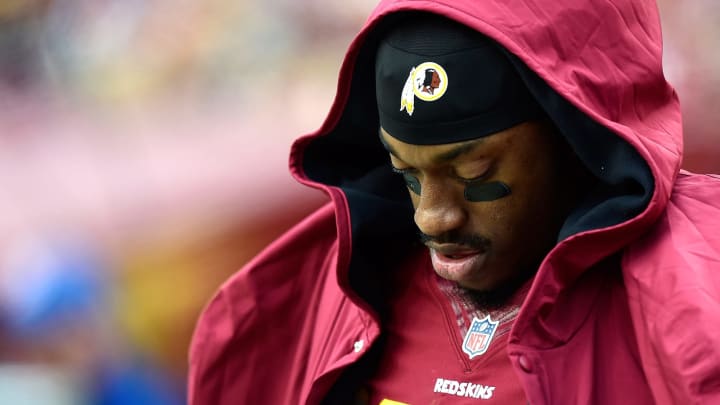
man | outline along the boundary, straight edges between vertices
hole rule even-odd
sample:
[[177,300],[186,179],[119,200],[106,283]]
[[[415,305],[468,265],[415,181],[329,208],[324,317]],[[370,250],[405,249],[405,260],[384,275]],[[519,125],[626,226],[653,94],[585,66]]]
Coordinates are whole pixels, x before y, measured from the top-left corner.
[[292,229],[225,284],[209,304],[199,322],[191,350],[190,401],[191,405],[253,403],[290,404],[476,404],[661,404],[720,403],[720,219],[720,184],[716,178],[679,171],[682,145],[679,104],[662,72],[659,22],[655,5],[648,1],[616,0],[612,2],[530,0],[519,3],[500,1],[385,1],[380,3],[350,48],[341,72],[337,99],[321,130],[296,142],[291,153],[290,169],[301,182],[325,190],[332,201]]

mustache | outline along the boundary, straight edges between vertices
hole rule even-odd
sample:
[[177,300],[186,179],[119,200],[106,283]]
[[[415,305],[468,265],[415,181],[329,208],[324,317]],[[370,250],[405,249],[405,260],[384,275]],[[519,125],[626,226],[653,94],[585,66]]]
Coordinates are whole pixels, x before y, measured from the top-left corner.
[[477,234],[461,234],[457,232],[450,232],[434,237],[418,231],[418,236],[421,242],[426,245],[435,244],[439,245],[442,244],[454,244],[459,245],[473,249],[482,250],[488,249],[491,244],[490,240]]

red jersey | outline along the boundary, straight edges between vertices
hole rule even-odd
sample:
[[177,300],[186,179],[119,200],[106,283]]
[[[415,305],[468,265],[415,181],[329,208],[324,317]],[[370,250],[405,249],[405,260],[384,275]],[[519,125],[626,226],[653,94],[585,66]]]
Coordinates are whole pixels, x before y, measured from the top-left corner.
[[522,288],[505,306],[486,313],[476,309],[455,290],[455,285],[437,276],[433,270],[427,251],[423,252],[398,269],[391,308],[386,328],[388,336],[378,370],[367,384],[367,396],[371,405],[384,404],[527,404],[525,397],[506,352],[508,334],[528,288]]

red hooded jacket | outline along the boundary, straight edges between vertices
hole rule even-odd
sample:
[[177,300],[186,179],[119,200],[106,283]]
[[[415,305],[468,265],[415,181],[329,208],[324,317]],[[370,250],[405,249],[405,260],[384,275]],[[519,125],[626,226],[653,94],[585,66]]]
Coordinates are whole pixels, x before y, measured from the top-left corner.
[[381,291],[382,273],[409,249],[405,242],[412,231],[412,217],[405,189],[390,172],[386,153],[377,140],[378,123],[372,81],[376,32],[398,12],[420,10],[441,14],[478,30],[503,46],[526,84],[597,179],[599,185],[563,228],[558,243],[543,260],[509,336],[508,355],[530,404],[720,404],[720,182],[716,177],[681,172],[682,142],[681,116],[677,97],[663,76],[660,23],[655,3],[650,0],[434,0],[382,0],[351,45],[341,69],[337,97],[321,129],[295,142],[290,157],[290,170],[300,182],[326,191],[331,201],[272,244],[222,286],[200,317],[190,351],[189,401],[191,405],[349,403],[339,399],[344,389],[363,376],[363,364],[381,337],[383,305]]

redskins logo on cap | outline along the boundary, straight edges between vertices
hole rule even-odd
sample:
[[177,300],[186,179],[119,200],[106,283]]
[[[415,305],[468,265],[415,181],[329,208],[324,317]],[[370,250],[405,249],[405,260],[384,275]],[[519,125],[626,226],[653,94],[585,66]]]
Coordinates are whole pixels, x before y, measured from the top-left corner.
[[404,85],[401,97],[401,106],[400,111],[405,110],[411,117],[414,110],[415,96],[421,100],[429,102],[437,100],[443,96],[448,86],[448,77],[446,71],[439,64],[432,62],[424,62],[417,66],[412,68]]

